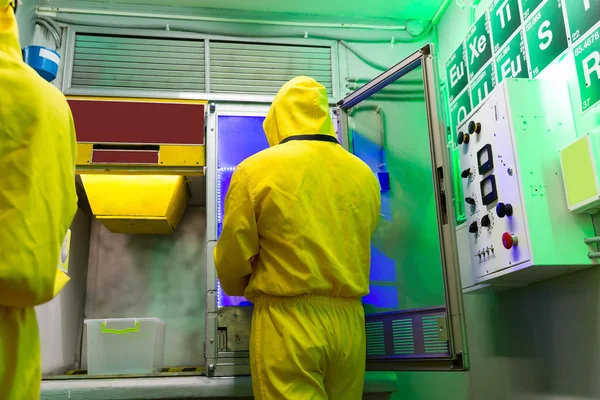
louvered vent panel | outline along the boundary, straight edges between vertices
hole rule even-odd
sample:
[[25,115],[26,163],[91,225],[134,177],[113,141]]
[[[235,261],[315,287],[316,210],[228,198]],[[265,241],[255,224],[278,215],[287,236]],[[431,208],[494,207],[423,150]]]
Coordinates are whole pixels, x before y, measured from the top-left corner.
[[386,355],[385,346],[384,327],[383,322],[367,322],[366,326],[367,348],[367,356]]
[[111,89],[186,91],[205,92],[205,61],[204,40],[194,40],[147,38],[141,37],[83,34],[76,34],[71,88],[96,88]]
[[448,342],[440,340],[440,335],[439,331],[438,318],[440,317],[434,316],[427,316],[422,318],[422,325],[424,340],[425,349],[425,353],[431,354],[433,353],[438,354],[447,353],[449,348],[448,347]]
[[397,355],[403,355],[414,354],[415,350],[414,336],[412,319],[407,319],[396,320],[392,321],[392,325],[394,345],[394,353]]
[[302,75],[314,78],[327,88],[329,97],[333,96],[332,89],[332,74],[331,47],[323,47],[288,45],[258,44],[230,42],[214,42],[210,41],[210,77],[211,93],[243,93],[267,95],[276,94],[280,87],[290,79]]

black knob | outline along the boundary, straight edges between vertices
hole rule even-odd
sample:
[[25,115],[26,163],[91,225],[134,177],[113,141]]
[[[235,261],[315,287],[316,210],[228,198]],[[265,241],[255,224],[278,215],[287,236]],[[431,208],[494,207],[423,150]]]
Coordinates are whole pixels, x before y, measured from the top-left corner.
[[464,144],[468,144],[470,140],[469,134],[461,131],[461,132],[458,133],[457,138],[457,143],[460,145],[464,143]]
[[464,178],[468,178],[471,174],[471,169],[469,168],[467,169],[466,169],[461,173],[461,177]]
[[478,231],[478,227],[477,222],[473,222],[469,227],[469,232],[472,233],[477,233]]
[[468,126],[468,130],[469,134],[473,134],[474,133],[479,134],[481,131],[481,124],[477,122],[471,121]]
[[471,205],[475,205],[476,203],[474,198],[470,197],[466,197],[465,200],[467,203]]
[[496,212],[499,218],[503,218],[506,216],[512,216],[513,214],[513,208],[511,204],[498,203],[496,208]]
[[464,136],[464,131],[463,133],[462,131],[458,133],[457,138],[457,142],[459,145],[463,144]]
[[488,215],[486,215],[482,218],[481,223],[481,225],[484,227],[489,227],[491,225],[491,221]]

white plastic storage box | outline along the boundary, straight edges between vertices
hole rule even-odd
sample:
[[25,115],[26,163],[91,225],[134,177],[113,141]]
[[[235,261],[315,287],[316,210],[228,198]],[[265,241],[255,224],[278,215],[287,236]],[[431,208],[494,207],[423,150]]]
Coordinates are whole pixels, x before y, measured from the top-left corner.
[[84,322],[87,326],[87,337],[88,375],[149,374],[161,370],[163,363],[166,323],[158,318],[124,318],[122,319],[107,319],[85,320]]

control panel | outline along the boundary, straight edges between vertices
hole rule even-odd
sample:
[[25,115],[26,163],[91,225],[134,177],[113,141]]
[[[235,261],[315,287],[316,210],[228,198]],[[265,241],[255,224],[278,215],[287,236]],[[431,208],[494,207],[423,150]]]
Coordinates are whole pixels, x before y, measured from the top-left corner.
[[[482,283],[507,286],[519,286],[586,268],[595,263],[588,256],[590,249],[584,239],[595,236],[593,222],[590,216],[576,216],[568,211],[561,172],[559,150],[575,140],[577,134],[571,110],[569,91],[565,82],[522,79],[507,79],[495,88],[484,102],[474,109],[457,128],[456,142],[464,199],[466,224],[456,232],[460,243],[469,243],[469,266],[460,266],[463,271],[470,269],[473,285]],[[468,262],[465,254],[461,262]]]
[[456,142],[459,146],[461,174],[467,220],[473,277],[477,279],[495,272],[521,264],[531,259],[530,249],[528,241],[524,206],[522,200],[517,160],[506,100],[503,91],[496,90],[483,105],[475,112],[459,127]]

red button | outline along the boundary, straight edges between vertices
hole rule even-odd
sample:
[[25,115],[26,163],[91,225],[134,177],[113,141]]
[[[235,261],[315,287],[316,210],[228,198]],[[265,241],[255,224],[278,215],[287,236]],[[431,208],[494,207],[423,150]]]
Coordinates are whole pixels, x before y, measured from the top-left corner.
[[502,236],[502,240],[503,246],[507,249],[511,249],[512,247],[517,245],[516,236],[513,235],[507,232],[505,232]]

